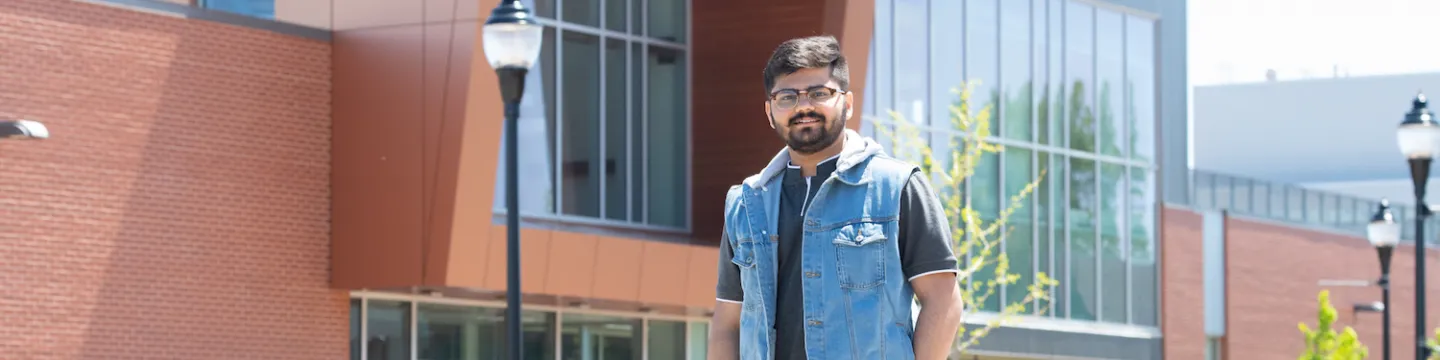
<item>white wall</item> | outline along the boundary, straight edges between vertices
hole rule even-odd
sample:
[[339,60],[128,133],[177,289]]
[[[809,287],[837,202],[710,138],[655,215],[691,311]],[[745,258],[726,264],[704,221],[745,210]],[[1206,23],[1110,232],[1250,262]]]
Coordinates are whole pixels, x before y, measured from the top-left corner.
[[1287,81],[1280,82],[1196,87],[1194,93],[1194,168],[1289,183],[1333,183],[1385,179],[1408,179],[1408,167],[1396,148],[1395,129],[1411,106],[1411,101],[1418,90],[1429,89],[1431,96],[1440,96],[1440,73]]

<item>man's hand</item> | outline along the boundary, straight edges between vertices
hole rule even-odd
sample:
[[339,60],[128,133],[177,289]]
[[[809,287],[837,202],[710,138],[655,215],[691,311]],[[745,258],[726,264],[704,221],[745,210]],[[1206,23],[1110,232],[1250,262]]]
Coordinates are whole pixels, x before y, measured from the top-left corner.
[[739,352],[739,341],[740,319],[742,308],[742,304],[717,300],[709,330],[707,360],[737,360]]
[[911,284],[920,303],[921,307],[917,322],[913,346],[917,360],[945,360],[951,352],[962,318],[963,304],[955,273],[941,272],[922,276],[912,280]]

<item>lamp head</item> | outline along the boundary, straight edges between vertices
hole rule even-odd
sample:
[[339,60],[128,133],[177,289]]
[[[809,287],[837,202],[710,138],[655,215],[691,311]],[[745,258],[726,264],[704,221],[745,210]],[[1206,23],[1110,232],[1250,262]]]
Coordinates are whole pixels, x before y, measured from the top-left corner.
[[1440,145],[1440,124],[1434,119],[1434,115],[1428,108],[1428,100],[1424,94],[1420,92],[1412,102],[1412,108],[1405,116],[1397,131],[1397,139],[1400,150],[1408,159],[1430,159],[1435,156]]
[[488,61],[494,69],[513,67],[528,69],[536,62],[543,42],[543,28],[527,8],[517,0],[504,0],[494,9],[484,25],[482,32],[483,49]]
[[0,121],[0,139],[46,139],[50,136],[48,130],[42,123],[29,120],[10,120],[6,121]]
[[1388,199],[1382,199],[1376,212],[1367,226],[1367,238],[1374,247],[1393,247],[1399,243],[1401,230],[1400,225],[1395,219],[1393,214],[1390,209]]

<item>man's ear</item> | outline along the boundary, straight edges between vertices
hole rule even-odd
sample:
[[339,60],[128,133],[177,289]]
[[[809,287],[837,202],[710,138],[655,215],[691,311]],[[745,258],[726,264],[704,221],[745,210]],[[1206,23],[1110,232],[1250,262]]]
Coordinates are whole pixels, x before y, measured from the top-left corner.
[[848,119],[853,117],[853,92],[846,92],[844,99],[844,109],[842,109],[846,118]]
[[776,125],[773,114],[771,104],[768,100],[765,103],[765,110],[767,117],[769,121],[769,125],[772,129],[776,129]]

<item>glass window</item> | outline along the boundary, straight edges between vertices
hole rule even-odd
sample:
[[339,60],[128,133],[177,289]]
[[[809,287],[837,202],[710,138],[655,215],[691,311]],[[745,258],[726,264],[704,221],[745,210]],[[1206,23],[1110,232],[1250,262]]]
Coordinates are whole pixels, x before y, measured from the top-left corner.
[[628,0],[603,0],[605,3],[605,29],[622,32],[627,31],[629,22],[627,17],[628,11],[628,6],[631,6]]
[[[998,17],[999,11],[995,0],[971,0],[966,3],[965,14],[966,25],[965,40],[966,81],[972,83],[971,110],[977,112],[985,106],[999,107],[1000,94],[998,57],[999,51]],[[998,125],[998,115],[993,110],[988,123],[992,135],[1001,131]]]
[[1156,109],[1156,72],[1154,42],[1154,22],[1133,16],[1128,16],[1125,30],[1127,38],[1126,51],[1126,63],[1128,82],[1130,86],[1129,96],[1130,112],[1129,156],[1134,159],[1146,162],[1153,162],[1156,149],[1155,135]]
[[[417,353],[420,360],[494,360],[509,359],[505,309],[435,304],[420,304],[417,310]],[[553,315],[541,312],[523,311],[521,317],[525,359],[542,360],[554,359]]]
[[1068,275],[1066,287],[1069,293],[1069,317],[1073,319],[1094,320],[1098,306],[1097,247],[1096,228],[1098,200],[1096,179],[1097,175],[1096,161],[1082,158],[1070,158],[1069,180],[1069,234]]
[[599,217],[600,139],[594,135],[600,131],[600,71],[598,67],[600,55],[599,36],[569,31],[562,31],[562,73],[565,78],[561,86],[561,144],[561,211],[563,214]]
[[1096,11],[1096,52],[1097,64],[1096,81],[1098,88],[1098,114],[1099,152],[1106,155],[1123,156],[1125,129],[1122,120],[1124,106],[1122,92],[1124,83],[1125,65],[1123,18],[1121,14],[1107,10],[1101,9]]
[[638,360],[642,358],[642,323],[641,319],[598,315],[566,313],[561,318],[561,360],[583,360],[596,359],[619,360]]
[[[983,226],[987,227],[997,219],[1000,208],[1000,198],[1002,194],[1000,188],[1000,166],[998,156],[994,153],[986,153],[981,156],[973,174],[968,180],[970,188],[968,194],[969,204],[979,215],[983,222]],[[983,269],[973,275],[972,280],[979,292],[977,296],[988,292],[988,285],[982,285],[987,282],[995,280],[994,271],[994,264],[985,264]],[[987,311],[1001,311],[1000,293],[1003,289],[996,287],[993,293],[986,298],[980,310]],[[997,241],[1001,239],[997,232],[985,239],[991,241]],[[993,252],[1000,252],[1002,248],[996,247]]]
[[1003,128],[999,130],[1002,136],[1012,139],[1033,140],[1031,112],[1031,86],[1030,31],[1030,7],[1028,1],[1001,1],[1000,17],[1001,29],[1001,44],[1008,44],[1000,48],[1001,59],[1000,64],[1001,73],[1000,80],[1002,88],[1003,99],[1000,103]]
[[684,54],[671,48],[652,46],[648,49],[648,90],[648,132],[645,139],[648,148],[647,169],[649,176],[647,180],[648,190],[648,221],[653,224],[675,227],[684,227],[688,210],[685,206],[688,195],[686,161],[688,156],[687,147],[689,142],[687,124],[688,120],[687,113],[686,60]]
[[595,27],[599,27],[600,11],[600,0],[566,0],[561,2],[562,6],[561,17],[563,21]]
[[690,348],[689,359],[696,360],[706,359],[708,348],[708,323],[702,322],[693,322],[689,324],[689,335]]
[[362,319],[363,307],[361,299],[351,299],[350,304],[350,360],[361,360]]
[[678,321],[649,320],[648,358],[653,359],[673,359],[680,360],[686,358],[686,323]]
[[1100,276],[1102,306],[1101,311],[1101,321],[1123,323],[1127,322],[1127,274],[1123,237],[1124,222],[1127,218],[1125,208],[1125,166],[1112,163],[1102,163],[1101,168],[1100,230],[1101,254]]
[[629,115],[630,94],[627,90],[628,81],[627,50],[626,42],[613,39],[605,39],[605,90],[602,95],[605,99],[604,149],[602,162],[604,190],[600,195],[605,198],[603,211],[605,218],[617,220],[632,220],[631,211],[631,203],[627,200],[633,197],[628,191],[632,163],[628,152],[629,136],[632,126]]
[[1157,255],[1155,230],[1156,192],[1152,172],[1145,168],[1131,167],[1129,171],[1130,180],[1129,185],[1129,221],[1127,225],[1130,229],[1130,262],[1132,267],[1133,323],[1141,325],[1154,326],[1158,325],[1158,283],[1156,261]]
[[216,10],[239,14],[254,17],[268,19],[274,19],[275,13],[275,0],[199,0],[198,3],[201,7]]
[[645,62],[639,59],[645,59],[642,44],[631,44],[631,106],[633,110],[630,115],[631,123],[635,125],[631,129],[631,139],[629,143],[632,164],[630,185],[631,191],[630,200],[631,204],[632,222],[645,222],[645,190],[648,179],[644,176],[647,165],[645,159],[647,155],[644,140],[648,125],[646,121],[644,102],[650,87],[643,81]]
[[1066,117],[1068,121],[1069,148],[1089,152],[1095,150],[1095,121],[1092,107],[1094,90],[1094,57],[1093,26],[1094,8],[1089,5],[1067,1],[1065,11],[1065,72],[1067,81],[1066,88]]
[[1048,32],[1046,61],[1048,69],[1046,119],[1043,126],[1048,136],[1040,140],[1042,144],[1057,146],[1066,146],[1068,138],[1066,131],[1067,99],[1064,95],[1066,88],[1066,78],[1064,73],[1065,57],[1064,38],[1065,34],[1064,13],[1064,0],[1048,0],[1047,4],[1045,21]]
[[367,312],[367,329],[368,335],[366,344],[368,360],[401,360],[410,359],[411,313],[411,303],[404,302],[369,300]]
[[643,0],[648,6],[648,14],[647,23],[649,36],[667,41],[681,43],[686,42],[687,22],[687,6],[688,0]]
[[875,73],[875,81],[867,84],[865,91],[873,93],[873,102],[866,104],[866,112],[874,114],[879,121],[891,121],[888,111],[895,110],[894,104],[893,83],[895,79],[893,47],[894,41],[891,21],[893,4],[892,0],[876,0],[874,34],[872,38],[873,44],[873,60],[870,64],[871,70],[866,73]]
[[[1065,224],[1067,204],[1066,205],[1067,171],[1068,159],[1062,155],[1054,154],[1047,154],[1039,157],[1041,161],[1040,168],[1046,171],[1044,182],[1040,184],[1036,193],[1039,217],[1042,231],[1041,260],[1042,268],[1050,278],[1064,281],[1068,272],[1065,262],[1067,229]],[[1058,287],[1050,289],[1052,293],[1050,308],[1045,311],[1051,316],[1063,316],[1064,305],[1069,299],[1058,291],[1065,288]]]
[[[534,9],[536,16],[552,19],[556,18],[554,13],[555,9],[554,4],[555,0],[523,0],[522,3],[528,7]],[[547,37],[548,42],[549,37]],[[484,14],[488,14],[488,12]]]
[[[1023,301],[1028,294],[1028,286],[1033,283],[1036,263],[1035,225],[1032,217],[1034,213],[1029,201],[1025,201],[1013,209],[1007,220],[1008,231],[1004,239],[1004,247],[1010,268],[1009,272],[1019,276],[1016,282],[1006,285],[1003,303],[1008,305]],[[1035,178],[1031,175],[1032,151],[1017,147],[1006,147],[1003,153],[1004,205],[1008,208],[1012,202]],[[1025,304],[1027,309],[1033,305]]]
[[[689,89],[687,48],[673,44],[684,40],[661,34],[685,34],[689,0],[579,0],[563,2],[558,17],[572,26],[560,32],[555,25],[547,26],[538,68],[529,74],[518,127],[519,148],[521,211],[527,214],[580,218],[598,218],[617,223],[644,224],[676,229],[688,226]],[[493,207],[502,213],[505,209],[505,156],[502,143]],[[552,13],[553,0],[528,0],[542,17]],[[652,36],[634,37],[648,26]]]
[[1048,8],[1046,0],[1030,0],[1029,25],[1031,47],[1030,48],[1031,69],[1033,78],[1028,79],[1028,94],[1032,102],[1033,121],[1035,142],[1042,144],[1050,143],[1049,124],[1050,110],[1048,88],[1049,75],[1048,57],[1048,32],[1046,19]]
[[[528,71],[526,78],[526,84],[521,102],[516,138],[524,139],[517,144],[518,162],[522,164],[553,164],[556,122],[555,109],[555,61],[546,61],[555,58],[555,29],[546,28],[537,71]],[[521,166],[518,176],[521,185],[518,189],[521,213],[554,213],[554,181],[553,168],[546,166]],[[497,165],[494,200],[496,209],[505,209],[506,172],[504,136],[501,136],[499,158]]]

